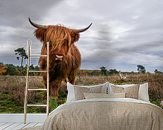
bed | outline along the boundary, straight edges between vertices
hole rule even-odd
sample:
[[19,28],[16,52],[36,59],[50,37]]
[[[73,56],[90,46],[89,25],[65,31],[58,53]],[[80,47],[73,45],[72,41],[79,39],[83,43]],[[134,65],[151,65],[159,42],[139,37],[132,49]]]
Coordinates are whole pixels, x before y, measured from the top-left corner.
[[130,85],[122,85],[120,86],[108,83],[92,86],[75,86],[68,83],[68,93],[67,102],[61,105],[53,111],[51,112],[49,116],[46,120],[42,128],[44,130],[163,130],[163,110],[159,107],[149,102],[148,87],[147,83],[139,85],[134,84]]

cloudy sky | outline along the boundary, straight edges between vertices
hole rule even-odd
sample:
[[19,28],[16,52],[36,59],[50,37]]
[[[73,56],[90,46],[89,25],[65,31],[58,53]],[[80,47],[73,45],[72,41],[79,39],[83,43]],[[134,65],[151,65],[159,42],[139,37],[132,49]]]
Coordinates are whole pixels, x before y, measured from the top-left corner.
[[[102,66],[104,66],[108,69],[115,68],[122,71],[136,71],[136,66],[139,64],[145,66],[146,70],[152,72],[156,69],[163,71],[163,0],[89,0],[89,2],[86,0],[19,0],[0,0],[0,62],[7,64],[11,63],[14,64],[19,64],[14,54],[14,50],[20,47],[26,48],[26,44],[27,40],[31,40],[33,44],[32,45],[33,52],[40,52],[41,44],[33,35],[34,29],[28,22],[28,16],[34,21],[38,23],[47,25],[52,24],[61,24],[68,27],[75,28],[82,28],[88,25],[92,22],[93,24],[89,30],[81,34],[81,38],[77,44],[82,56],[82,62],[81,69],[98,69]],[[38,64],[35,60],[34,64]]]

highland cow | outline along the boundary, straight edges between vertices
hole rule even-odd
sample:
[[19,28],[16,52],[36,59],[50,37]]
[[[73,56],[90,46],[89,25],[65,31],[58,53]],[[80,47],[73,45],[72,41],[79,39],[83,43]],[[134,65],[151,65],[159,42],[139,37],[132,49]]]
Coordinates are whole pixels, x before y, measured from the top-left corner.
[[[46,55],[47,53],[47,42],[49,42],[49,73],[50,95],[53,96],[58,96],[58,92],[61,85],[61,82],[64,81],[68,80],[70,83],[75,84],[75,78],[78,70],[79,70],[81,62],[81,56],[79,51],[75,44],[79,39],[80,33],[85,31],[91,27],[92,23],[87,27],[82,29],[72,29],[59,25],[47,25],[49,26],[41,25],[32,22],[29,17],[29,21],[35,28],[36,26],[35,34],[36,38],[40,40],[43,44],[42,46],[41,55]],[[44,57],[39,57],[39,62],[40,70],[46,70],[46,60],[48,60]],[[42,73],[42,74],[45,86],[46,84],[46,77],[47,79],[46,73]]]

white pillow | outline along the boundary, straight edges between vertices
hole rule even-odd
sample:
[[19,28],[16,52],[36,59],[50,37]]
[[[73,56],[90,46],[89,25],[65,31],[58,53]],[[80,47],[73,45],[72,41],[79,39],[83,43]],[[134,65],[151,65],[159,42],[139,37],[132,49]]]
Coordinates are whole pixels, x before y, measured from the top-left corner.
[[107,92],[107,88],[106,87],[108,83],[109,82],[103,83],[105,84],[92,85],[88,86],[76,85],[72,85],[71,83],[67,82],[67,91],[68,89],[67,101],[65,102],[69,102],[74,101],[76,100],[75,93],[75,88],[74,87],[90,88],[101,86],[102,86],[101,91],[101,93],[106,93]]
[[141,100],[148,102],[151,102],[149,100],[148,87],[148,83],[143,83],[145,84],[140,84],[139,89],[138,95],[138,99]]
[[74,85],[70,84],[72,83],[67,82],[67,91],[68,89],[67,101],[66,102],[76,101],[75,100],[75,94],[74,89]]
[[98,98],[125,98],[125,93],[114,93],[110,94],[100,93],[84,93],[84,97],[87,99]]
[[[140,84],[139,87],[138,95],[138,99],[141,100],[148,102],[151,102],[149,100],[148,87],[148,83],[143,83],[145,84]],[[125,88],[130,87],[136,84],[125,84],[123,85],[116,85],[114,86],[119,87]],[[109,87],[115,84],[109,83],[110,86],[108,87],[111,89],[113,88]],[[111,91],[112,93],[112,90]]]
[[112,93],[126,93],[126,98],[133,98],[138,99],[139,85],[137,84],[131,84],[133,85],[129,84],[131,85],[111,85]]

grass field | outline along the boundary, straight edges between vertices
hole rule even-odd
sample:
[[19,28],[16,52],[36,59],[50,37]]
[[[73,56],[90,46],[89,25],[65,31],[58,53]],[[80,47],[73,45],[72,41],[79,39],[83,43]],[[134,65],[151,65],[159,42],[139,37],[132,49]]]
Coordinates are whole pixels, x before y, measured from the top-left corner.
[[[163,75],[161,74],[152,74],[146,73],[148,74],[129,74],[125,80],[121,80],[119,76],[118,75],[106,76],[83,76],[77,77],[77,84],[90,85],[102,83],[107,82],[105,81],[117,84],[136,83],[141,83],[148,82],[149,84],[149,89],[150,101],[155,104],[159,105],[161,100],[163,100]],[[23,113],[24,94],[25,82],[25,77],[23,76],[0,76],[0,113]],[[30,93],[29,94],[29,100],[28,98],[29,103],[45,103],[46,101],[46,93],[44,92],[32,92]],[[51,98],[50,101],[50,108],[51,110],[55,109],[58,105],[63,104],[66,100],[66,96],[67,92],[62,90],[60,93],[60,96],[56,99]],[[42,80],[42,78],[37,76],[33,76],[31,77],[30,78],[30,87],[33,88],[43,88],[44,86]],[[44,112],[45,110],[44,108],[40,108],[32,107],[28,109],[28,112]]]

